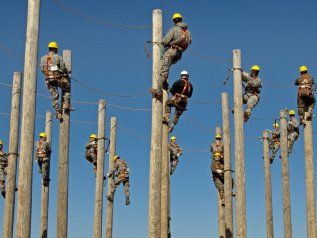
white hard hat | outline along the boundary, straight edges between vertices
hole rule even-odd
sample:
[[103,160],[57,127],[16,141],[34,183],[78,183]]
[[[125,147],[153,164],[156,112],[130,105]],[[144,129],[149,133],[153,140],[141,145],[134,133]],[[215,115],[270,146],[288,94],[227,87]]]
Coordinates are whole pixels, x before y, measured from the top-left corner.
[[188,75],[189,76],[188,72],[184,70],[180,73],[181,77],[183,75]]

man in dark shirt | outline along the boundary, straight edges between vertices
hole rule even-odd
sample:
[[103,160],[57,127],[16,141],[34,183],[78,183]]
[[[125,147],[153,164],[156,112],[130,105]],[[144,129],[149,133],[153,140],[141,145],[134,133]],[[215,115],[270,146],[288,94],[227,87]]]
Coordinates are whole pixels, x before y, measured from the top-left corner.
[[184,110],[185,111],[186,110],[188,98],[190,98],[191,97],[193,92],[193,88],[192,84],[188,82],[189,76],[188,72],[186,71],[182,71],[180,75],[181,75],[181,79],[177,80],[172,86],[170,90],[172,97],[171,99],[166,101],[165,108],[165,114],[163,119],[163,123],[169,124],[170,120],[171,107],[175,107],[175,112],[173,120],[170,126],[169,127],[169,132],[171,132],[178,121]]

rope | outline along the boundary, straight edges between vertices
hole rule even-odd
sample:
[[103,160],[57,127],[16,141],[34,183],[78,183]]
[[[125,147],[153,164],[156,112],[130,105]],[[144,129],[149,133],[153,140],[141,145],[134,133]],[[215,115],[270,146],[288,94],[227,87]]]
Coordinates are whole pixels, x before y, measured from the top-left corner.
[[17,54],[10,49],[1,44],[0,43],[0,48],[4,49],[6,52],[15,57],[22,60],[22,58]]
[[128,95],[124,95],[109,93],[103,91],[98,89],[93,88],[81,82],[72,76],[71,79],[80,85],[90,90],[98,93],[103,94],[107,96],[123,98],[124,98],[141,97],[146,95],[149,93],[143,93]]
[[71,8],[67,6],[56,0],[51,0],[52,2],[61,8],[65,10],[78,15],[81,17],[89,20],[96,23],[106,25],[111,27],[127,29],[137,29],[148,28],[152,28],[151,26],[141,25],[140,26],[126,25],[114,23],[111,23],[111,22],[95,18],[84,14],[77,10]]

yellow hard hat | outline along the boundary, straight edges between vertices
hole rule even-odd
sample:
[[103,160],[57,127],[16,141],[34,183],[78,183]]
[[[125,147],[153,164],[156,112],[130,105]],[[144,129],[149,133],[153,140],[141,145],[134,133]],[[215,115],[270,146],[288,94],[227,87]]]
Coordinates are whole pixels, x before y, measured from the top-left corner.
[[58,49],[58,44],[55,42],[51,42],[48,44],[48,48],[54,48]]
[[3,145],[3,143],[1,139],[0,141],[0,145]]
[[278,129],[279,125],[278,123],[274,123],[273,126],[273,127],[277,127]]
[[92,134],[91,133],[90,138],[92,138],[96,139],[97,137],[97,135],[96,134]]
[[289,115],[295,115],[295,111],[294,110],[290,110],[289,113]]
[[251,68],[251,72],[252,70],[259,71],[260,71],[260,67],[257,65],[253,65]]
[[216,156],[220,156],[222,155],[218,152],[217,152],[213,155]]
[[308,70],[307,66],[303,66],[305,65],[301,66],[300,65],[299,72],[309,71]]
[[179,13],[174,13],[172,19],[173,20],[177,18],[181,18],[182,20],[182,15]]
[[46,133],[45,132],[41,132],[39,135],[39,137],[45,137],[46,139]]
[[221,137],[222,139],[221,134],[216,134],[215,138],[217,139],[221,139]]
[[115,161],[120,158],[117,154],[116,156],[114,156],[113,160]]
[[176,140],[176,136],[173,136],[169,139],[172,140]]

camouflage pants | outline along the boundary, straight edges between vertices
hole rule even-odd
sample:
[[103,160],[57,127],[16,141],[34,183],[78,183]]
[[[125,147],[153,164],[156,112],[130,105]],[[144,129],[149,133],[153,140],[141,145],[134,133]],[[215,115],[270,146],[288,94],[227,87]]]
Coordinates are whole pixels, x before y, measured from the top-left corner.
[[2,166],[1,164],[0,169],[0,181],[5,181],[5,177],[7,174],[7,166]]
[[42,176],[43,180],[48,180],[49,178],[49,158],[47,157],[43,158],[37,158],[37,160]]
[[247,106],[246,111],[250,116],[251,114],[251,112],[253,108],[257,105],[259,101],[259,97],[257,95],[250,93],[245,93],[243,96],[243,104],[246,104]]
[[221,175],[217,173],[213,173],[213,179],[215,186],[217,189],[220,195],[221,199],[224,199],[224,177]]
[[164,52],[162,62],[159,79],[158,84],[158,86],[157,84],[159,90],[161,89],[164,83],[166,83],[169,75],[169,72],[171,65],[176,64],[182,57],[182,52],[174,49],[175,48],[170,47]]
[[186,109],[187,105],[187,101],[183,101],[177,102],[177,100],[175,96],[173,96],[171,100],[167,100],[165,106],[165,112],[168,117],[170,116],[171,111],[171,107],[175,107],[175,113],[172,122],[174,126],[176,125],[180,117]]
[[46,80],[46,84],[47,88],[50,93],[52,101],[52,106],[57,110],[59,110],[60,109],[59,104],[59,93],[58,88],[61,88],[64,95],[63,97],[65,102],[66,103],[70,104],[70,94],[71,86],[70,88],[69,80],[65,78],[60,79],[62,80],[57,81],[53,79],[50,79]]
[[314,96],[307,97],[303,97],[297,96],[297,103],[298,111],[298,115],[302,117],[304,116],[304,112],[306,112],[310,110],[312,113],[313,108],[315,107],[316,101],[314,97]]
[[86,159],[93,164],[93,169],[96,174],[97,166],[97,155],[95,153],[91,153],[88,151],[85,156]]
[[123,179],[119,176],[117,176],[111,189],[111,195],[113,199],[113,197],[117,187],[119,186],[121,182],[122,182],[124,189],[125,196],[128,197],[130,196],[129,189],[129,177],[125,177],[125,179]]
[[288,134],[288,154],[291,154],[293,149],[293,145],[294,143],[298,138],[298,134],[295,132],[291,132],[293,133]]
[[277,152],[278,151],[280,147],[280,143],[279,142],[277,143],[272,142],[274,143],[270,144],[270,149],[272,152],[271,158],[273,161],[275,157]]
[[171,176],[174,172],[176,168],[178,163],[178,159],[177,155],[175,155],[171,153],[170,156],[170,162],[171,166],[170,170],[170,174]]

